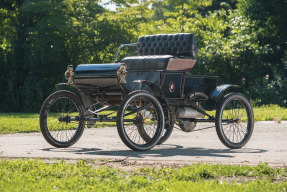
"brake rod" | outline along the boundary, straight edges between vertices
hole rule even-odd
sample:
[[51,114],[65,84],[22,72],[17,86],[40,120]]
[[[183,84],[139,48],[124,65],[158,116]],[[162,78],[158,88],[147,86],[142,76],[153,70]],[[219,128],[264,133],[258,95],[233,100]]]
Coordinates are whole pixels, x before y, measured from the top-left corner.
[[151,105],[153,104],[149,104],[146,106],[144,106],[132,111],[133,112],[130,112],[124,115],[125,116],[131,115],[132,114],[136,112],[138,112],[150,106]]

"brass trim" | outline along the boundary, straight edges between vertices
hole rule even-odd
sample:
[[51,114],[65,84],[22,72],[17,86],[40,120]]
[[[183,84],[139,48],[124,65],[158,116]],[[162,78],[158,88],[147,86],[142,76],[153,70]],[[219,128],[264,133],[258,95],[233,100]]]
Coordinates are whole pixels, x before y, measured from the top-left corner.
[[119,81],[120,85],[122,83],[123,84],[127,83],[125,78],[125,74],[127,73],[126,67],[127,68],[125,64],[122,64],[119,68],[117,72],[117,74]]

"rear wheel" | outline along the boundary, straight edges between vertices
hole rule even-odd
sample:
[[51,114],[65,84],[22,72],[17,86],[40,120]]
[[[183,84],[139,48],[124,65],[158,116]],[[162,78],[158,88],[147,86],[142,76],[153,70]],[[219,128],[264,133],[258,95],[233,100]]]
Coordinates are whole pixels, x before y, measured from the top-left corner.
[[[165,142],[170,136],[172,132],[174,127],[174,123],[169,124],[171,125],[165,125],[165,129],[164,127],[163,132],[161,137],[157,144],[158,145],[159,145]],[[143,128],[139,129],[139,133],[143,140],[144,139],[145,141],[149,141],[151,139],[147,133],[146,134],[145,129],[141,129]]]
[[216,112],[216,118],[215,122],[216,126],[216,130],[219,138],[224,145],[232,149],[242,148],[249,140],[252,134],[254,127],[254,119],[253,110],[248,100],[242,94],[238,93],[230,93],[224,97],[218,108]]
[[164,129],[163,132],[162,136],[157,144],[159,145],[163,143],[170,137],[172,132],[173,132],[174,126],[174,122],[170,122],[170,124],[166,124]]
[[47,142],[56,147],[62,148],[63,147],[68,147],[72,145],[78,141],[82,134],[84,129],[84,122],[81,120],[83,116],[83,107],[79,98],[73,93],[65,90],[61,90],[54,93],[49,96],[45,101],[42,106],[40,113],[40,125],[41,131],[43,135]]
[[117,129],[120,137],[124,144],[130,148],[137,151],[141,151],[148,150],[155,146],[161,138],[164,125],[164,115],[163,110],[159,102],[156,97],[149,93],[144,91],[137,91],[127,96],[122,102],[118,110],[117,119]]

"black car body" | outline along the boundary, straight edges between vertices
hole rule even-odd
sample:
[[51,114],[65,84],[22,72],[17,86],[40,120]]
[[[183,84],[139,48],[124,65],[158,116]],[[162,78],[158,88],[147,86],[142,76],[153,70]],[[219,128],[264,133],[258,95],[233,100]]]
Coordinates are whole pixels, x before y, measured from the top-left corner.
[[[58,85],[60,90],[67,90],[76,95],[75,99],[67,93],[61,94],[73,99],[74,103],[79,101],[82,111],[80,115],[73,117],[68,115],[59,117],[58,121],[68,124],[72,121],[80,122],[87,122],[87,126],[91,126],[95,123],[101,121],[117,122],[118,131],[121,138],[126,145],[132,149],[137,150],[145,150],[149,149],[155,145],[164,142],[170,135],[176,122],[183,131],[192,132],[198,122],[215,122],[219,137],[224,144],[231,148],[236,148],[241,147],[246,144],[250,137],[253,129],[253,114],[252,109],[247,99],[242,95],[238,93],[234,93],[234,90],[240,90],[240,86],[227,84],[218,86],[217,83],[218,76],[208,76],[192,74],[192,69],[196,62],[195,56],[197,55],[198,47],[198,42],[194,35],[187,33],[181,33],[179,34],[171,34],[149,35],[140,37],[137,43],[121,45],[118,50],[113,63],[103,64],[83,64],[79,65],[74,69],[69,66],[66,75],[69,83],[62,83]],[[246,128],[246,133],[242,133],[243,137],[240,141],[231,141],[223,132],[223,124],[235,124],[240,128],[242,121],[247,121]],[[117,57],[119,50],[126,46],[137,46],[138,56],[127,57],[117,61]],[[125,122],[131,122],[136,128],[140,135],[138,140],[142,140],[143,144],[135,143],[127,133],[124,127]],[[242,104],[241,108],[232,106],[239,112],[246,110],[246,118],[241,118],[238,113],[236,118],[227,114],[224,118],[223,115],[224,110],[229,112],[231,109],[225,107],[237,101]],[[61,142],[53,142],[48,132],[42,131],[48,142],[57,147],[68,146],[74,142],[72,138],[62,145]],[[100,115],[99,112],[112,108],[116,109],[118,113],[117,117],[109,117],[106,115]],[[145,131],[144,125],[149,126],[153,120],[156,122],[154,127],[156,136],[152,137]],[[43,122],[41,125],[42,130],[47,129],[45,122],[47,115],[43,112],[42,116]],[[210,115],[205,111],[217,110],[216,117]],[[50,106],[44,103],[41,111],[47,111]],[[124,115],[125,111],[132,111],[127,113],[134,116],[128,118]],[[96,110],[95,103],[100,103],[102,108]],[[148,99],[149,105],[145,105]],[[241,134],[237,131],[237,135]]]

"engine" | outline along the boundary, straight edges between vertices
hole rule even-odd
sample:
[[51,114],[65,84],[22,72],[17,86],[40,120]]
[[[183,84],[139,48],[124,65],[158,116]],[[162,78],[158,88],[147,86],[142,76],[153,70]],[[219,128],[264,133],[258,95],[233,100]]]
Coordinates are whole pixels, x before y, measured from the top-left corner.
[[[177,111],[177,119],[190,118],[203,118],[204,116],[203,114],[190,107],[179,107]],[[178,120],[180,128],[185,132],[189,132],[193,131],[196,126],[196,122],[189,121],[187,120]]]

